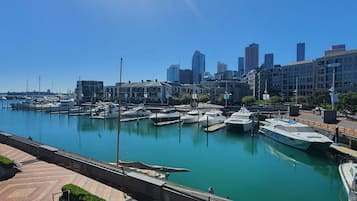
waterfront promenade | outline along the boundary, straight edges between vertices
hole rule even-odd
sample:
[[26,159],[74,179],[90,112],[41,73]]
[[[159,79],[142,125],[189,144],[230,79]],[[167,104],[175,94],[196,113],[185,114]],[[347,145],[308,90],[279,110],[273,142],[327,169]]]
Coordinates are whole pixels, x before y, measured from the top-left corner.
[[7,145],[0,143],[0,154],[14,161],[19,165],[18,169],[21,170],[15,176],[7,180],[0,182],[0,201],[45,201],[56,200],[60,197],[61,187],[66,184],[72,183],[81,187],[89,192],[109,201],[118,201],[125,200],[124,193],[118,190],[82,175],[54,164],[39,160],[35,157],[25,152]]

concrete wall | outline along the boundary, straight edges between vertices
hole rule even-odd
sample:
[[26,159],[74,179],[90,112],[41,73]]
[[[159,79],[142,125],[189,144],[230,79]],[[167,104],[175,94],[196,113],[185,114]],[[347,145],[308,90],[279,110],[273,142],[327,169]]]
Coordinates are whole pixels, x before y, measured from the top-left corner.
[[108,164],[83,157],[78,155],[65,152],[52,147],[40,144],[24,138],[11,135],[6,133],[0,132],[0,143],[4,143],[33,155],[42,160],[59,165],[82,174],[86,176],[118,189],[126,193],[135,199],[140,200],[147,200],[184,201],[213,200],[229,200],[206,193],[186,188],[186,187],[175,188],[175,185],[167,181],[157,179],[149,177],[143,174],[127,170],[117,168]]

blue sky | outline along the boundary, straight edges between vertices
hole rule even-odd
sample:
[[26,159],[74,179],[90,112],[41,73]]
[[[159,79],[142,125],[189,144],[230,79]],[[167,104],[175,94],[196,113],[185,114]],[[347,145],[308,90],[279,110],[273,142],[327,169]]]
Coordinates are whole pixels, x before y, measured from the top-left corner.
[[296,59],[296,42],[306,42],[306,58],[310,59],[322,56],[324,50],[329,49],[331,45],[343,43],[350,49],[357,49],[357,35],[356,18],[357,1],[353,0],[338,1],[334,0],[188,0],[21,0],[1,1],[0,12],[0,92],[15,91],[25,91],[27,81],[29,90],[38,89],[38,77],[41,76],[41,89],[52,89],[57,92],[62,91],[73,90],[79,77],[83,80],[103,80],[106,85],[111,85],[119,80],[120,57],[123,57],[123,81],[137,81],[149,79],[166,80],[166,70],[170,64],[181,64],[181,68],[190,68],[193,52],[198,49],[206,55],[206,70],[215,74],[217,60],[227,63],[229,69],[237,70],[237,56],[244,56],[244,47],[254,42],[259,44],[260,63],[262,63],[264,54],[273,52],[276,64],[287,64]]

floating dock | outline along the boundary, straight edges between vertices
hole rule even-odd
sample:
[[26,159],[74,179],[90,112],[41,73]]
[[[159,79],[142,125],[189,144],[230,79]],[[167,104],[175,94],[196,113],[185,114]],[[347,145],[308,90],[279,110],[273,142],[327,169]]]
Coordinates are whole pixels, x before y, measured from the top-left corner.
[[179,119],[177,120],[170,121],[160,122],[154,123],[155,126],[161,126],[173,124],[181,122],[181,120]]
[[335,150],[343,154],[348,155],[354,158],[357,158],[357,151],[351,149],[340,145],[332,144],[331,143],[330,148]]
[[212,126],[205,128],[204,129],[205,132],[212,132],[216,131],[225,127],[225,124],[223,123],[219,124],[216,124]]

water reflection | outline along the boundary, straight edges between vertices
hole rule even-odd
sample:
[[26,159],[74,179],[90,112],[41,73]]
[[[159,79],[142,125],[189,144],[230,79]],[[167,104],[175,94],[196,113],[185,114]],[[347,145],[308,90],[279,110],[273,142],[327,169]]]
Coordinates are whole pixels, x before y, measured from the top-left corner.
[[242,133],[238,133],[231,131],[227,129],[226,132],[226,137],[222,139],[225,141],[227,141],[226,143],[230,142],[234,142],[241,143],[245,152],[251,154],[249,155],[254,155],[258,154],[258,136],[254,135],[254,136],[249,135],[251,134]]
[[339,176],[336,173],[336,168],[333,163],[328,161],[326,155],[320,152],[306,152],[284,145],[264,136],[259,137],[264,141],[264,146],[266,151],[272,155],[280,160],[286,161],[292,164],[292,167],[296,168],[300,166],[304,166],[311,167],[317,172],[324,176],[325,176],[331,179],[334,179]]

